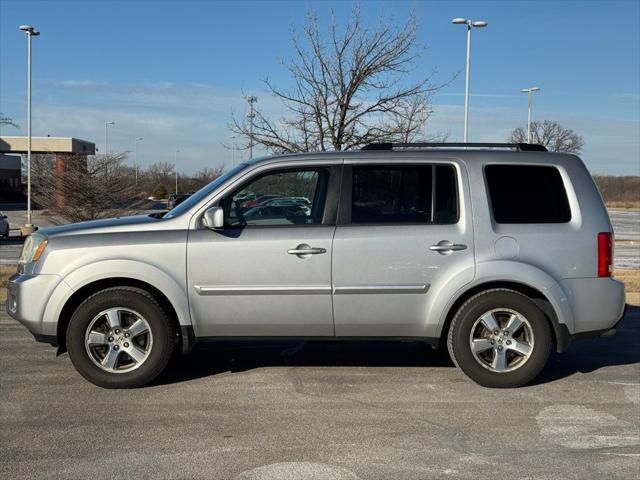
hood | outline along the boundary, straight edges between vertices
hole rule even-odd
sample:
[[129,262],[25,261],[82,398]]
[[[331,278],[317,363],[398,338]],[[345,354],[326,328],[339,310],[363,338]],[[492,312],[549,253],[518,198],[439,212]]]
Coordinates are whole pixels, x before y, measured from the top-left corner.
[[148,215],[137,215],[135,216],[118,217],[114,218],[95,220],[40,229],[37,231],[50,237],[57,236],[89,234],[112,232],[123,232],[141,230],[146,230],[145,226],[158,223],[164,220]]

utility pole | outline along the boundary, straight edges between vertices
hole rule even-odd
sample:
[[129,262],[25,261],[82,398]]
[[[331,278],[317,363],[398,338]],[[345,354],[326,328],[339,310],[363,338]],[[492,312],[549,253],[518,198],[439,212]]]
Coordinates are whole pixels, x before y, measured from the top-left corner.
[[472,27],[479,28],[487,27],[487,22],[480,20],[476,21],[464,18],[453,18],[452,23],[457,24],[466,25],[467,29],[466,62],[465,98],[464,115],[464,142],[468,143],[468,128],[469,106],[469,89],[470,67],[471,34]]
[[253,135],[253,126],[255,115],[254,103],[258,100],[256,96],[246,96],[245,99],[249,103],[250,107],[250,112],[247,116],[250,121],[250,159],[254,158],[253,157],[253,146],[254,142]]
[[235,159],[236,153],[236,135],[232,135],[231,137],[232,141],[232,165],[235,166],[236,164],[236,157]]
[[105,122],[105,157],[108,156],[108,127],[111,125],[115,125],[115,122],[113,121],[107,121],[109,122]]
[[528,94],[528,111],[527,134],[527,143],[532,143],[531,132],[531,122],[532,100],[532,93],[540,90],[540,87],[532,87],[521,89],[521,92]]
[[136,137],[134,140],[134,164],[135,184],[136,188],[138,184],[138,163],[137,159],[138,155],[138,141],[142,141],[144,137]]
[[18,28],[27,34],[28,43],[27,62],[27,121],[27,134],[28,138],[27,143],[27,221],[26,226],[28,230],[32,228],[31,191],[31,165],[32,143],[32,73],[31,69],[32,61],[32,37],[40,35],[40,32],[30,25],[23,25]]
[[181,151],[179,150],[175,150],[174,155],[174,160],[175,180],[175,190],[176,196],[178,193],[178,179],[177,160],[177,154]]

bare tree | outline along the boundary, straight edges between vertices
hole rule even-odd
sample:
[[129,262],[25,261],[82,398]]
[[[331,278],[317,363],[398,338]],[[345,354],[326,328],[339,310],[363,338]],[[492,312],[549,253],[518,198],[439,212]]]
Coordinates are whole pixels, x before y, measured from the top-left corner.
[[169,183],[175,171],[175,165],[171,163],[162,161],[154,163],[148,167],[145,173],[149,178],[149,180],[152,184],[165,183]]
[[48,155],[33,155],[32,160],[32,185],[34,202],[50,214],[72,222],[111,217],[126,213],[134,196],[133,176],[130,168],[123,165],[125,154],[111,154],[86,157],[81,155],[66,157],[64,171],[55,173],[55,157]]
[[11,126],[15,128],[19,128],[19,125],[13,121],[14,120],[10,117],[4,116],[1,112],[0,114],[0,127],[5,126]]
[[203,187],[212,181],[221,176],[225,169],[225,165],[221,165],[214,168],[204,168],[198,171],[192,176],[183,175],[181,183],[183,185],[182,189],[185,191],[196,191]]
[[[540,122],[535,121],[531,122],[531,131],[533,143],[544,145],[549,151],[559,152],[580,153],[584,145],[583,137],[579,135],[570,128],[565,128],[556,121],[548,120]],[[511,134],[509,141],[513,143],[527,143],[527,131],[526,127],[518,127]]]
[[267,79],[265,83],[269,92],[283,103],[285,114],[275,122],[259,109],[250,117],[232,117],[230,128],[234,134],[246,139],[245,150],[251,145],[259,145],[273,153],[354,149],[373,142],[425,140],[425,126],[431,114],[431,95],[443,86],[431,83],[431,75],[412,83],[407,83],[407,76],[413,69],[420,52],[416,42],[417,22],[413,15],[404,26],[383,20],[373,30],[363,25],[359,11],[356,7],[349,23],[341,30],[333,18],[327,37],[321,33],[318,17],[308,13],[302,40],[294,32],[293,44],[295,55],[293,60],[283,64],[293,79],[293,87],[289,90],[278,88]]
[[175,165],[172,163],[162,161],[151,164],[146,170],[140,170],[139,174],[140,190],[145,192],[158,198],[164,198],[169,191],[173,191],[174,187]]

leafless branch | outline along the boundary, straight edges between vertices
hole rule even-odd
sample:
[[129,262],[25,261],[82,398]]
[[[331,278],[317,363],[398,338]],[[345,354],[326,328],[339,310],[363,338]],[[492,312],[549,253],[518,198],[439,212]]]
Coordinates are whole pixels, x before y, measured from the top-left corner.
[[[570,128],[566,128],[555,121],[549,120],[545,120],[540,122],[536,121],[531,122],[531,130],[533,143],[537,143],[546,146],[550,151],[561,152],[580,153],[584,145],[583,137],[579,135]],[[527,131],[526,127],[518,127],[513,131],[509,140],[514,143],[527,143]]]
[[401,26],[382,20],[374,29],[364,26],[357,6],[349,23],[343,28],[338,27],[334,17],[327,36],[322,34],[317,16],[309,12],[300,37],[294,32],[292,43],[295,54],[293,60],[283,63],[294,83],[290,89],[279,88],[266,78],[265,84],[269,92],[283,103],[285,114],[277,120],[270,119],[258,108],[251,119],[233,115],[229,127],[235,135],[246,139],[246,148],[252,143],[274,153],[355,149],[369,143],[383,141],[410,141],[425,138],[425,127],[431,113],[431,96],[445,85],[432,83],[432,75],[410,83],[408,75],[413,69],[421,50],[416,41],[417,23],[414,16]]

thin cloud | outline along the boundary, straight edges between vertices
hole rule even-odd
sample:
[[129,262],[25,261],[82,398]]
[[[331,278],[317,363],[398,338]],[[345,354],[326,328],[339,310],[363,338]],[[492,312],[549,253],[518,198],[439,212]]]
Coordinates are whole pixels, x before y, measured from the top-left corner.
[[107,82],[83,79],[85,80],[78,79],[74,80],[68,79],[70,80],[53,81],[49,81],[49,83],[55,86],[67,87],[74,88],[99,88],[106,87],[111,85]]

